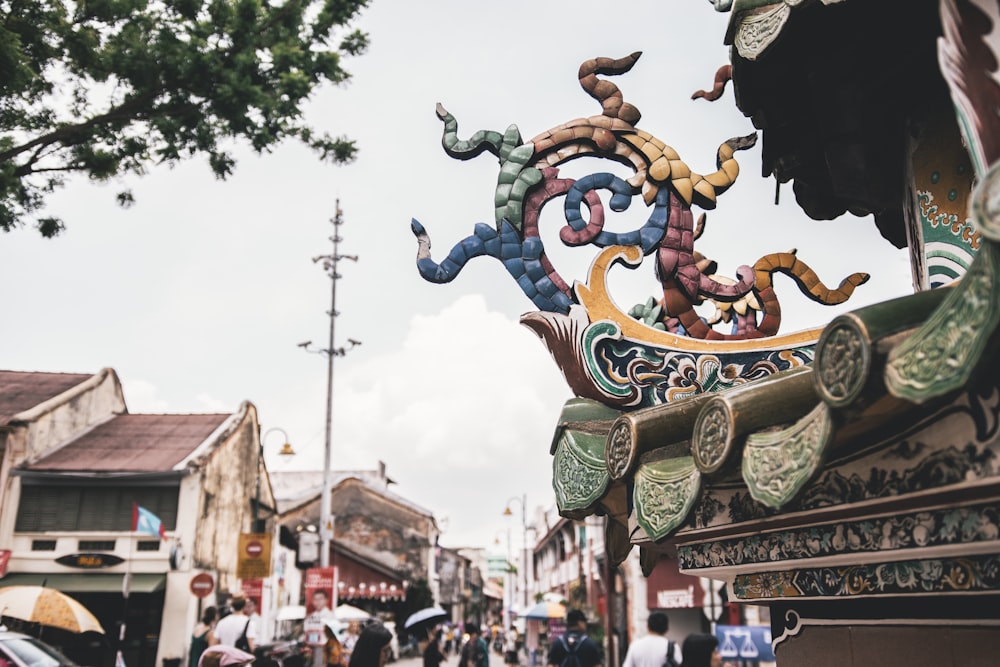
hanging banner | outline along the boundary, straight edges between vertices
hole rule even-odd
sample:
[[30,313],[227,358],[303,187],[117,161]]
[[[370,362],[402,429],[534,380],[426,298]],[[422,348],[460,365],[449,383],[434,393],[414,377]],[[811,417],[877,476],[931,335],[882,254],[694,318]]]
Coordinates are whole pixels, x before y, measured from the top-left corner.
[[304,584],[306,600],[306,608],[307,616],[316,613],[324,616],[332,614],[333,591],[335,580],[335,567],[318,567],[306,569]]
[[305,574],[304,583],[306,603],[306,617],[303,628],[307,644],[315,646],[325,645],[326,639],[324,627],[326,619],[334,617],[332,603],[337,570],[333,567],[308,568]]
[[253,600],[256,604],[258,610],[262,609],[263,579],[250,579],[241,581],[241,590],[246,598]]
[[264,533],[240,533],[238,541],[238,555],[236,576],[240,579],[260,579],[269,577],[271,573],[271,535]]

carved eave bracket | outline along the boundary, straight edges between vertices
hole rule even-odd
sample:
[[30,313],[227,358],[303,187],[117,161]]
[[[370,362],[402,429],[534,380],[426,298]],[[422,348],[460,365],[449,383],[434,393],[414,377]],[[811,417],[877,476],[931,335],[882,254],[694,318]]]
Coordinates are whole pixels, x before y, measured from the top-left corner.
[[994,165],[973,195],[973,219],[984,240],[967,273],[920,328],[891,352],[885,372],[885,383],[893,395],[917,403],[944,396],[965,386],[978,373],[984,372],[995,355],[999,344],[997,330],[1000,323],[1000,192],[1000,165]]
[[635,473],[633,497],[635,521],[649,540],[658,541],[669,535],[685,521],[701,492],[701,474],[690,456],[666,458],[659,459],[654,455],[639,465]]
[[[757,60],[779,37],[795,8],[801,5],[809,4],[811,0],[736,0],[732,5],[732,15],[724,43],[732,45],[740,56],[751,61]],[[845,0],[821,0],[824,5],[836,4]]]
[[829,408],[821,402],[804,417],[785,429],[755,433],[747,437],[742,463],[743,478],[752,497],[757,501],[770,508],[781,508],[791,501],[819,471],[833,436],[833,427]]

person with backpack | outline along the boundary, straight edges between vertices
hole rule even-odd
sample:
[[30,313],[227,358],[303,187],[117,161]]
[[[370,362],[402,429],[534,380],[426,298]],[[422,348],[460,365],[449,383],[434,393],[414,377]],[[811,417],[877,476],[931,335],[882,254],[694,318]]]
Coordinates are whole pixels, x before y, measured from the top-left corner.
[[680,648],[675,641],[669,640],[666,636],[669,626],[669,619],[666,613],[655,611],[650,613],[647,622],[648,635],[632,642],[628,650],[622,667],[677,667],[681,664],[682,658]]
[[486,642],[481,636],[481,629],[478,624],[468,621],[465,625],[465,630],[469,634],[469,638],[460,651],[459,667],[489,667],[489,650]]
[[587,621],[586,616],[581,610],[573,609],[567,613],[566,620],[567,632],[553,641],[549,650],[547,662],[548,667],[603,667],[603,661],[600,650],[595,642],[587,636]]

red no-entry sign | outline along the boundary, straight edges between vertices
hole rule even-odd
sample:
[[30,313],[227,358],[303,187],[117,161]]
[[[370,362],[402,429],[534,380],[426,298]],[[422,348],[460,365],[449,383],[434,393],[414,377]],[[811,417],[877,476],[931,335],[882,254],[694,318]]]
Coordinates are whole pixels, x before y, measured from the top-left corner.
[[200,573],[192,578],[189,586],[192,593],[199,598],[204,598],[211,594],[214,589],[214,579],[209,573]]
[[253,558],[259,558],[263,552],[263,546],[260,542],[256,541],[250,541],[246,546],[246,551],[247,555]]

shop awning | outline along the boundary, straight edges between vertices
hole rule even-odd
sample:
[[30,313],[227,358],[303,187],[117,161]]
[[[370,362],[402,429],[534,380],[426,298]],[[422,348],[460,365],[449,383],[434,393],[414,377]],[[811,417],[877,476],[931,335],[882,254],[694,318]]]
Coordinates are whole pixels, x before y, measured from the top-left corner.
[[[68,574],[64,573],[55,574],[49,573],[11,573],[0,579],[0,588],[17,585],[41,585],[64,592],[73,593],[122,592],[123,574],[93,573]],[[164,590],[166,575],[160,574],[139,573],[131,575],[130,592],[135,593],[152,593]]]

